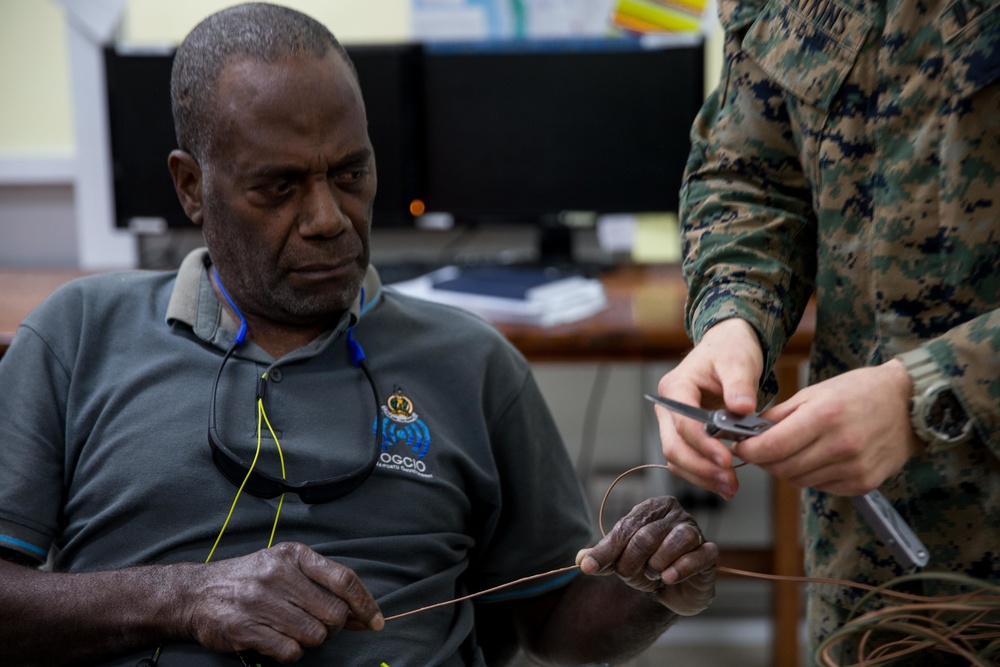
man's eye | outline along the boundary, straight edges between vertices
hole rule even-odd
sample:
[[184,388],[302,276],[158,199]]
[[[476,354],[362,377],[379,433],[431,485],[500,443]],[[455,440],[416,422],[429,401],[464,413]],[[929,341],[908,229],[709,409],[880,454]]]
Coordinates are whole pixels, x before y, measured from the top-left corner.
[[262,187],[262,192],[271,196],[283,196],[289,194],[293,188],[292,182],[287,180],[283,180],[281,181],[277,181],[267,184]]
[[336,179],[342,183],[347,184],[355,184],[364,181],[364,180],[368,174],[368,169],[360,168],[356,169],[345,170],[336,174]]

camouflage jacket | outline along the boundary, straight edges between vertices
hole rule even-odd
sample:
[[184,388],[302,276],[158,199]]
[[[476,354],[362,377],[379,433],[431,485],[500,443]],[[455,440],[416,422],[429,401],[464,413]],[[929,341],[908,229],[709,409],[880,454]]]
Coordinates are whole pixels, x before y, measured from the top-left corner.
[[[695,342],[716,321],[735,316],[747,319],[761,336],[769,369],[796,326],[811,295],[816,296],[817,322],[809,375],[813,383],[857,367],[878,364],[922,344],[951,379],[976,426],[974,442],[939,450],[930,446],[881,488],[931,549],[929,569],[956,570],[995,581],[1000,571],[1000,175],[1000,0],[839,0],[720,0],[720,14],[726,33],[724,70],[719,88],[708,99],[692,130],[693,147],[681,195],[685,275],[689,285],[687,330]],[[845,499],[808,491],[805,498],[808,572],[880,583],[900,573]],[[852,593],[830,589],[823,595],[844,605]]]

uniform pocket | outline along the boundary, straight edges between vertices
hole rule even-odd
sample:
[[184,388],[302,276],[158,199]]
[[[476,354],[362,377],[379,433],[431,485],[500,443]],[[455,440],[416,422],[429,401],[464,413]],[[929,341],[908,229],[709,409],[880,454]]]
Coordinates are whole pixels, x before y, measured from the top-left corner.
[[[996,85],[1000,77],[1000,2],[989,3],[978,0],[954,0],[939,17],[941,33],[944,39],[948,61],[948,70],[957,111],[970,114],[977,120],[982,131],[982,140],[989,142],[995,147],[1000,147],[1000,86]],[[974,141],[976,137],[968,136],[966,141]]]
[[941,32],[951,58],[950,67],[953,77],[954,92],[959,98],[969,97],[1000,77],[1000,3],[984,3],[977,0],[956,0],[945,9],[940,18]]
[[827,111],[854,64],[872,26],[869,18],[834,0],[772,0],[758,16],[744,36],[742,50],[760,66],[773,81],[805,103]]

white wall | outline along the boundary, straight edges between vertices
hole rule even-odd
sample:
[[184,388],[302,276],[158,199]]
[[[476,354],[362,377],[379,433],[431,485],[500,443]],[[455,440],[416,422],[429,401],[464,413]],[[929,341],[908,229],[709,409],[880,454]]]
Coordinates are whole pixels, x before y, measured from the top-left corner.
[[0,106],[0,158],[22,155],[42,157],[56,155],[68,158],[73,148],[73,141],[65,28],[61,8],[47,0],[1,0],[0,5],[0,87],[5,101]]
[[74,149],[65,28],[61,10],[51,2],[35,0],[0,0],[0,88],[3,98],[0,108],[0,267],[41,265],[72,266],[76,264],[76,239],[73,214],[72,161]]
[[[344,43],[377,42],[404,40],[409,36],[410,17],[409,0],[283,0],[281,4],[297,8],[322,22]],[[221,9],[239,3],[231,0],[129,0],[123,20],[119,38],[126,43],[175,45],[203,18]]]

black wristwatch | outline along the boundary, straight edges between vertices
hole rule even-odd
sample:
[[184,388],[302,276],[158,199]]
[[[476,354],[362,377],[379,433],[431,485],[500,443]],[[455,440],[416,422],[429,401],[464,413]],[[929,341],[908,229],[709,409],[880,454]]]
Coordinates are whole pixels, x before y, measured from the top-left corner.
[[912,425],[916,435],[929,444],[950,445],[966,441],[972,434],[972,421],[958,398],[953,387],[925,348],[919,347],[913,350],[897,355],[904,365],[913,382],[914,393],[910,403],[910,413]]

